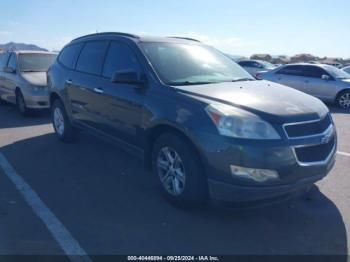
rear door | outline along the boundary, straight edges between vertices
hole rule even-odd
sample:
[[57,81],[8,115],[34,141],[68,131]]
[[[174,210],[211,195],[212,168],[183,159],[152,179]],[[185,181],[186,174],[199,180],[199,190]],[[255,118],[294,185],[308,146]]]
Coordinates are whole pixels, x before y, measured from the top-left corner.
[[286,66],[280,69],[276,72],[271,80],[272,81],[291,87],[304,92],[304,88],[303,81],[304,83],[303,69],[301,65],[289,65],[291,66]]
[[96,107],[96,104],[100,102],[101,76],[105,56],[109,45],[109,41],[89,41],[84,44],[82,48],[76,63],[75,70],[72,70],[69,74],[66,83],[67,90],[71,105],[73,118],[81,123],[95,128],[99,127],[101,111],[100,113]]

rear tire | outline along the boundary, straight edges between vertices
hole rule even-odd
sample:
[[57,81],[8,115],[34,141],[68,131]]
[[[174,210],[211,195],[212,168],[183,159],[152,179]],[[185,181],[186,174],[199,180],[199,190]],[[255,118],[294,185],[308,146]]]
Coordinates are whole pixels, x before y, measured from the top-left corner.
[[51,109],[51,113],[52,123],[56,134],[59,140],[63,141],[64,142],[71,142],[75,140],[77,135],[77,131],[72,125],[70,120],[67,115],[65,108],[61,100],[60,99],[56,99],[53,103]]
[[25,102],[24,97],[21,91],[19,90],[17,91],[16,92],[16,106],[19,113],[23,116],[28,116],[28,115],[30,111],[27,107]]
[[350,110],[350,90],[345,90],[341,92],[337,95],[336,102],[339,107],[343,109]]
[[187,140],[183,139],[181,136],[170,133],[165,133],[158,138],[155,142],[152,153],[152,162],[153,172],[164,195],[170,202],[180,207],[198,206],[206,203],[208,199],[208,187],[207,182],[199,156]]

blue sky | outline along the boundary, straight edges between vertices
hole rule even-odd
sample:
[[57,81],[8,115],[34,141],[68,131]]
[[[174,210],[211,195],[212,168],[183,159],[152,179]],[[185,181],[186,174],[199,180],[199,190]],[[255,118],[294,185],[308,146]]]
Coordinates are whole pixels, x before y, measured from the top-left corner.
[[338,57],[350,57],[350,0],[344,0],[230,0],[180,0],[176,1],[160,0],[54,0],[50,1],[46,0],[17,0],[15,1],[1,1],[0,10],[0,44],[11,41],[33,43],[49,49],[58,49],[75,37],[98,31],[117,31],[151,35],[181,35],[195,37],[216,47],[225,52],[233,54],[249,55],[253,53],[264,53],[292,55],[298,53],[310,53],[321,56]]

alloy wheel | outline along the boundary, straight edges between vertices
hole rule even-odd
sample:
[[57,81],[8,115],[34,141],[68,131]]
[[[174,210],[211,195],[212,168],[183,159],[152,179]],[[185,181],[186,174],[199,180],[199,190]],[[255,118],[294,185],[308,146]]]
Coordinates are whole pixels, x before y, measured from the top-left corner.
[[346,92],[348,93],[345,93],[342,95],[341,96],[339,99],[339,104],[342,108],[349,109],[350,107],[350,92]]
[[55,128],[57,133],[61,136],[64,134],[64,127],[65,129],[64,122],[64,118],[62,112],[60,108],[56,107],[54,110],[53,119]]
[[186,175],[183,162],[178,153],[173,149],[169,147],[163,147],[159,152],[157,160],[157,164],[158,174],[161,182],[163,186],[169,194],[176,196],[181,195],[185,188]]

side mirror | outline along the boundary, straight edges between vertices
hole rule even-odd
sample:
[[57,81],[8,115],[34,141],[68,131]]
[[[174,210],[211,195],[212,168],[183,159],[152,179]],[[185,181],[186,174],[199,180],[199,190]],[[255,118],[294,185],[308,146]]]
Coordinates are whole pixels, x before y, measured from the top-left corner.
[[138,74],[135,70],[127,69],[129,70],[125,70],[117,71],[115,72],[112,77],[111,82],[116,83],[120,83],[127,84],[136,85],[140,86],[145,84],[145,81],[140,79],[139,80]]
[[4,72],[14,74],[16,71],[14,68],[6,66],[4,69]]
[[331,77],[328,75],[323,75],[322,74],[321,79],[327,81],[331,80]]

